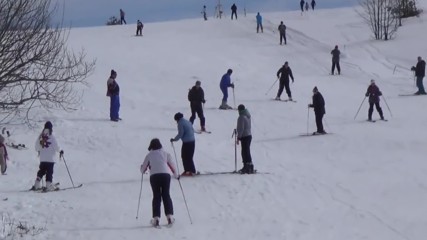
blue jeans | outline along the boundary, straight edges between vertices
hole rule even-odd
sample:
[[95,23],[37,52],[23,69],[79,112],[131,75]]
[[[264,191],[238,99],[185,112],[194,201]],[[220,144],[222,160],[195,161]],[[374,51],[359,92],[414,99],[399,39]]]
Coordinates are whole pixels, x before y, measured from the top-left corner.
[[426,93],[423,85],[423,77],[417,77],[416,84],[418,88],[418,93]]
[[113,120],[119,120],[119,114],[120,104],[120,100],[119,95],[113,95],[111,96],[110,97],[110,119]]
[[227,87],[225,88],[221,88],[221,90],[223,94],[223,99],[221,100],[226,101],[227,101],[228,97],[228,91]]

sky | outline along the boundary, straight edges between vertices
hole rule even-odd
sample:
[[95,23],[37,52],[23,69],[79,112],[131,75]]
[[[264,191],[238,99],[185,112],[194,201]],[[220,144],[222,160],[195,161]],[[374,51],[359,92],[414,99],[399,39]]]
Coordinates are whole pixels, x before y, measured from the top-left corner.
[[[208,17],[213,16],[218,0],[116,0],[53,0],[53,2],[57,2],[61,5],[60,9],[64,9],[64,23],[66,26],[77,27],[105,25],[108,18],[114,15],[119,17],[119,9],[122,8],[126,13],[126,19],[128,23],[135,23],[139,19],[143,22],[154,22],[201,17],[201,12],[203,4],[207,6]],[[221,0],[225,13],[229,16],[229,10],[232,4],[236,3],[238,10],[238,14],[242,14],[245,7],[248,13],[259,12],[263,12],[295,10],[299,8],[299,0]],[[333,8],[357,5],[357,0],[316,0],[317,8]],[[58,14],[58,19],[62,18],[62,14]]]

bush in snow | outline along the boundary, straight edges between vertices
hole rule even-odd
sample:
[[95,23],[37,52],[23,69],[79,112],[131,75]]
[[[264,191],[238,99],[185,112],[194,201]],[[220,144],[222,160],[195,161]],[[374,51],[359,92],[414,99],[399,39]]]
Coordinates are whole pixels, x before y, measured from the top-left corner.
[[113,16],[111,17],[110,17],[106,24],[107,25],[119,25],[121,24],[119,19],[117,17]]
[[0,231],[0,239],[5,240],[11,240],[24,237],[25,235],[34,236],[38,235],[45,231],[47,229],[44,227],[39,227],[33,226],[27,223],[28,222],[16,221],[17,220],[11,218],[9,214],[3,213],[1,214]]

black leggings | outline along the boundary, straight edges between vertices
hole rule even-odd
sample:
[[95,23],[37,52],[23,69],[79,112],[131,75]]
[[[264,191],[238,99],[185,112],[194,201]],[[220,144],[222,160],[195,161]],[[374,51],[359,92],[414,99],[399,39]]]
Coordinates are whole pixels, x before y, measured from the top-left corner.
[[250,152],[250,148],[252,137],[251,135],[243,137],[240,139],[241,145],[241,150],[242,160],[244,165],[247,164],[252,163],[251,153]]
[[163,199],[165,215],[173,215],[173,204],[170,195],[170,188],[171,176],[167,173],[157,173],[159,174],[154,174],[150,176],[150,182],[153,194],[152,207],[152,214],[153,218],[156,217],[160,218],[161,214],[161,203]]
[[54,163],[52,162],[40,162],[39,169],[39,170],[37,173],[37,177],[40,181],[42,179],[45,174],[46,176],[46,182],[52,182],[53,178],[53,173]]

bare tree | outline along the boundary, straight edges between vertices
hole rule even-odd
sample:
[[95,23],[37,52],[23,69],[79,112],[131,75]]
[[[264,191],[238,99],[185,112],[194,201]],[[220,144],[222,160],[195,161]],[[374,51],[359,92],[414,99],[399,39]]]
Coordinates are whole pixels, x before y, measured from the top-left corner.
[[75,84],[86,84],[85,79],[94,71],[95,61],[85,62],[86,55],[84,51],[76,53],[67,48],[67,41],[69,29],[63,28],[62,24],[52,24],[52,18],[56,12],[57,5],[53,6],[50,0],[0,0],[0,122],[17,116],[21,117],[25,114],[24,120],[28,121],[30,111],[38,107],[43,107],[48,109],[55,108],[70,110],[78,104],[81,96],[80,92],[75,88]]
[[358,0],[363,10],[359,13],[365,20],[369,26],[376,40],[388,40],[392,38],[396,32],[398,27],[398,17],[395,13],[394,9],[398,8],[399,0]]

